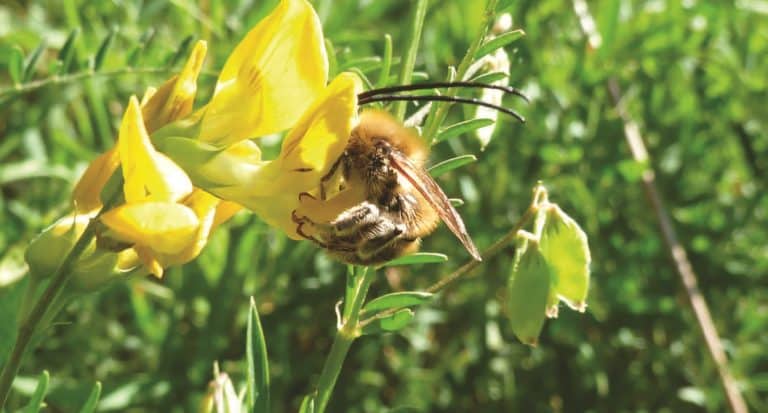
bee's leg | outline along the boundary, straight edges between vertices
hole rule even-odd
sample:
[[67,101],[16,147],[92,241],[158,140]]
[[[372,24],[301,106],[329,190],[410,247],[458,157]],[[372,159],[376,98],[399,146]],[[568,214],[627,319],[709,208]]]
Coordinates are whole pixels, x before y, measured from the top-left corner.
[[[297,225],[296,231],[298,235],[313,242],[322,248],[334,251],[343,252],[354,252],[355,250],[354,246],[350,245],[345,245],[337,243],[333,244],[325,242],[312,235],[307,234],[304,230],[304,225],[309,225],[313,227],[316,233],[328,233],[329,227],[326,225],[317,224],[306,217],[298,216],[294,210],[292,213],[292,219]],[[329,237],[323,237],[325,239],[330,239]]]
[[371,257],[380,255],[381,251],[389,248],[402,237],[407,228],[402,224],[397,224],[388,219],[382,219],[376,226],[370,235],[358,248],[358,255],[361,259],[366,260]]
[[330,180],[334,177],[338,168],[341,164],[343,159],[343,155],[335,161],[329,170],[320,180],[319,190],[320,190],[320,200],[326,200],[326,186]]
[[336,236],[345,236],[353,234],[360,231],[365,227],[381,221],[381,216],[379,208],[375,205],[367,201],[348,209],[343,212],[334,220],[330,224]]

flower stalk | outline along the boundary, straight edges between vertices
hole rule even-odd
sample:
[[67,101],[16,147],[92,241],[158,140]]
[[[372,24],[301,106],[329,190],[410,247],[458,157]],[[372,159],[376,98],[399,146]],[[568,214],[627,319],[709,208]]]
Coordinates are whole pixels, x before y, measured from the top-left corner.
[[359,316],[369,288],[376,272],[365,267],[357,277],[354,290],[349,307],[349,314],[338,329],[329,354],[324,365],[319,379],[315,396],[316,412],[320,413],[324,412],[341,370],[344,361],[353,341],[360,336],[361,327]]
[[[0,411],[4,407],[13,381],[17,374],[22,360],[28,346],[35,333],[39,331],[43,321],[47,316],[50,309],[58,304],[58,300],[63,290],[73,273],[74,265],[95,237],[98,223],[98,215],[90,220],[84,231],[53,274],[50,282],[28,314],[19,325],[16,339],[10,355],[0,374]],[[112,193],[104,209],[113,204],[119,197],[120,193]],[[31,283],[29,287],[36,288],[36,283]]]

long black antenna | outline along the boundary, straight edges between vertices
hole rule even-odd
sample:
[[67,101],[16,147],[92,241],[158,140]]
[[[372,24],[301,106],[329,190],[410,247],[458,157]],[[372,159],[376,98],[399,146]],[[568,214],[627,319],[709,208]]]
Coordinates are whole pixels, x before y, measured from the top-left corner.
[[362,105],[377,102],[402,101],[425,101],[429,102],[436,101],[441,101],[458,103],[471,104],[491,108],[511,116],[525,124],[525,118],[513,110],[477,99],[438,95],[375,95],[373,96],[367,96],[359,99],[357,104]]
[[506,93],[518,96],[529,103],[529,98],[519,90],[512,87],[500,85],[496,85],[477,82],[463,81],[455,81],[453,82],[434,82],[406,85],[400,85],[374,89],[358,94],[358,98],[362,100],[377,95],[387,95],[398,92],[419,90],[439,88],[450,88],[454,87],[467,88],[493,89],[500,90]]

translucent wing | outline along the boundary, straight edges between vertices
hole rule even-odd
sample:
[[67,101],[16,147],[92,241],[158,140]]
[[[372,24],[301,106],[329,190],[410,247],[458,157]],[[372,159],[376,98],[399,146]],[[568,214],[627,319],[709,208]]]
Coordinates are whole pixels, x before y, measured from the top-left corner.
[[449,200],[441,188],[427,172],[422,168],[415,165],[409,158],[399,151],[394,150],[390,152],[390,160],[391,166],[404,176],[418,191],[433,208],[448,227],[457,237],[475,260],[481,261],[481,256],[468,233],[462,220],[459,214],[451,204]]

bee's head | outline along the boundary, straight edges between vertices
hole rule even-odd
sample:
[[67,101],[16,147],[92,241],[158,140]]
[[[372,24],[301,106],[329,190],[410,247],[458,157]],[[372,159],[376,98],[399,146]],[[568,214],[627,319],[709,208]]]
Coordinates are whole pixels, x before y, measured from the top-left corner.
[[373,156],[387,156],[392,151],[398,151],[418,162],[426,159],[427,149],[422,139],[411,129],[405,127],[394,118],[386,112],[374,110],[368,110],[361,113],[359,123],[352,131],[350,145],[360,151],[370,151]]

